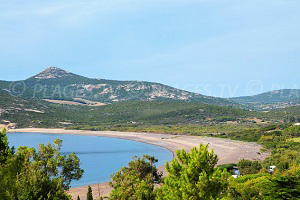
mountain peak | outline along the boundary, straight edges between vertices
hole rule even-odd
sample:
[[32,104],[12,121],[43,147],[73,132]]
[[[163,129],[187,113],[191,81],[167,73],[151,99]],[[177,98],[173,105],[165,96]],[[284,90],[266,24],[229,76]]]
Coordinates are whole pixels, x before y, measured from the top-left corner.
[[62,69],[54,66],[50,66],[45,69],[46,70],[59,70],[66,71]]
[[35,76],[34,77],[34,78],[39,79],[49,79],[60,78],[72,76],[73,74],[65,70],[61,69],[57,67],[50,66],[46,68],[46,69]]

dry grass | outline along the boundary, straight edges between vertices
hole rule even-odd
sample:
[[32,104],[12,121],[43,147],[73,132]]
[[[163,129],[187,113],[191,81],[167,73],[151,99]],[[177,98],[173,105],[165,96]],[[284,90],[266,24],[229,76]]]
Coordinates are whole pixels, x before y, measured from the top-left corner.
[[100,102],[96,102],[83,99],[79,98],[77,98],[73,100],[78,100],[86,103],[75,102],[73,101],[59,100],[43,99],[45,101],[58,104],[68,105],[72,105],[89,106],[103,106],[107,104],[105,104]]

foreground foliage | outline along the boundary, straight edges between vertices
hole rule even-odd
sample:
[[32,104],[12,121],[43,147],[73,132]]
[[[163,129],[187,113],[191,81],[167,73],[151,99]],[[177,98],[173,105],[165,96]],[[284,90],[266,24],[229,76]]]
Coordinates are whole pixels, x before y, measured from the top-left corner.
[[[208,151],[208,146],[201,145],[197,148],[192,148],[188,154],[185,150],[177,150],[177,157],[165,165],[168,175],[163,178],[155,166],[156,158],[146,155],[141,158],[135,157],[128,165],[112,176],[111,185],[113,189],[109,199],[119,199],[123,200],[132,199],[150,200],[155,199],[210,199],[237,200],[260,199],[300,199],[300,145],[298,141],[300,134],[300,127],[289,124],[284,125],[272,125],[261,127],[252,127],[245,126],[241,129],[233,132],[215,135],[217,137],[228,137],[234,139],[242,139],[246,141],[255,141],[263,145],[262,153],[269,150],[272,154],[263,161],[256,161],[242,160],[236,164],[229,164],[216,167],[218,159],[213,151]],[[41,145],[38,151],[32,148],[20,147],[16,153],[8,145],[8,141],[4,131],[0,136],[0,179],[0,199],[59,199],[69,199],[65,192],[69,187],[70,181],[80,179],[83,171],[79,168],[79,161],[75,154],[64,156],[60,155],[61,140],[55,140],[53,145]],[[191,130],[201,130],[194,126],[187,127],[181,126],[167,126],[166,129],[182,131]],[[237,166],[242,176],[235,179],[229,176]],[[269,167],[275,165],[276,171],[270,171]],[[217,128],[224,128],[218,124]]]
[[[284,125],[272,125],[258,131],[260,132],[258,142],[264,146],[266,150],[271,151],[271,155],[262,162],[256,161],[241,160],[238,164],[239,169],[241,170],[241,174],[246,176],[239,177],[238,179],[230,179],[229,184],[231,197],[234,199],[240,199],[244,200],[253,199],[300,199],[300,143],[293,139],[300,136],[300,126],[294,126],[290,124]],[[276,166],[275,171],[269,171],[270,166]]]
[[155,197],[154,192],[153,194],[155,184],[159,184],[162,180],[162,174],[158,172],[154,164],[158,161],[156,158],[145,154],[142,158],[134,157],[134,160],[129,163],[128,167],[124,167],[118,172],[112,176],[112,180],[110,184],[113,189],[110,195],[110,199],[122,200],[129,199],[135,200],[150,199],[154,199]]
[[[138,177],[142,172],[137,170],[140,165],[131,165],[130,173],[125,172],[118,180],[121,185],[115,185],[114,192],[114,199],[167,199],[173,199],[177,200],[186,199],[201,199],[244,200],[254,199],[263,200],[300,199],[300,142],[293,142],[295,137],[299,137],[300,128],[287,125],[273,125],[258,129],[254,129],[260,134],[257,141],[266,147],[265,151],[272,151],[271,155],[263,161],[258,161],[242,160],[236,164],[233,163],[219,166],[215,168],[218,159],[214,152],[208,152],[208,146],[200,145],[200,148],[194,148],[188,153],[184,150],[177,151],[177,155],[171,162],[166,164],[166,169],[168,173],[161,184],[157,188],[153,190],[154,179],[143,180],[146,184],[142,184],[141,178],[127,178],[130,177]],[[229,175],[237,168],[238,167],[242,176],[238,178],[234,178]],[[277,166],[275,172],[268,169],[273,165]],[[148,183],[151,187],[145,187]],[[125,175],[126,179],[122,179]]]
[[87,196],[86,200],[93,200],[93,196],[92,189],[89,185],[88,188]]
[[112,176],[111,186],[113,187],[113,191],[111,192],[110,199],[119,199],[123,200],[132,199],[140,200],[169,199],[179,200],[186,199],[215,199],[218,197],[224,196],[228,186],[228,181],[229,174],[226,170],[222,171],[219,169],[215,168],[218,159],[214,152],[208,152],[208,146],[199,145],[199,148],[193,148],[188,154],[185,150],[177,151],[177,158],[173,159],[171,163],[166,163],[166,168],[168,174],[163,181],[154,164],[158,160],[153,157],[146,155],[141,158],[136,158],[129,163],[128,167],[124,167],[118,172]]
[[[77,156],[73,153],[68,156],[60,154],[62,140],[55,140],[53,145],[49,144],[45,145],[41,144],[38,151],[33,148],[23,147],[19,147],[15,154],[11,151],[7,150],[8,154],[4,154],[6,157],[5,162],[0,164],[0,200],[24,200],[33,199],[31,200],[40,199],[59,200],[70,199],[70,196],[66,194],[65,190],[68,190],[72,180],[77,180],[82,177],[83,171],[80,167],[80,162]],[[7,141],[4,146],[9,149]],[[5,131],[1,134],[5,136]],[[4,147],[1,144],[1,149]]]
[[231,178],[229,182],[230,186],[230,191],[232,199],[239,199],[243,200],[254,199],[298,199],[300,198],[300,165],[292,167],[290,170],[280,174],[256,174],[248,175],[235,179]]
[[223,193],[227,190],[228,184],[227,180],[229,175],[226,170],[222,171],[218,168],[214,168],[218,160],[217,155],[215,155],[213,151],[209,152],[208,150],[208,146],[203,146],[202,144],[197,148],[192,148],[188,154],[185,150],[178,150],[176,154],[177,158],[173,159],[171,163],[166,163],[166,169],[169,174],[165,177],[163,186],[157,191],[157,199],[172,199],[176,200],[199,199],[216,199],[217,197],[221,197]]

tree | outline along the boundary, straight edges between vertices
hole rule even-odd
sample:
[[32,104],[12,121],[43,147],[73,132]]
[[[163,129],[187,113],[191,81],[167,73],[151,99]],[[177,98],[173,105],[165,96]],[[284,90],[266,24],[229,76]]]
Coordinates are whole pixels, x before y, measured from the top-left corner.
[[13,154],[14,150],[13,146],[11,149],[8,145],[9,143],[8,144],[8,139],[6,133],[6,129],[3,129],[1,133],[0,131],[0,165],[5,163],[9,156]]
[[262,168],[262,167],[261,163],[257,161],[252,161],[243,159],[239,161],[237,165],[240,171],[241,175],[252,174],[257,174]]
[[247,175],[237,178],[238,179],[232,178],[229,179],[229,188],[230,195],[232,199],[239,199],[243,200],[256,199],[264,199],[266,198],[262,198],[265,196],[268,189],[267,189],[271,184],[271,179],[270,181],[271,175],[269,174],[249,174],[251,175]]
[[157,199],[165,199],[184,200],[189,199],[198,200],[215,199],[222,196],[222,192],[224,194],[228,186],[228,182],[227,180],[230,175],[226,170],[222,171],[214,166],[217,164],[218,159],[213,150],[210,152],[208,151],[208,147],[201,144],[199,148],[193,147],[189,153],[184,150],[179,150],[176,152],[177,158],[173,159],[170,163],[166,162],[166,169],[169,174],[164,178],[164,183],[161,188],[156,190],[157,195]]
[[110,199],[119,199],[123,200],[127,199],[138,200],[147,200],[155,198],[153,191],[154,191],[154,187],[156,183],[160,183],[162,180],[162,174],[158,173],[157,169],[154,164],[158,161],[155,157],[145,155],[141,158],[137,157],[133,157],[133,161],[129,162],[128,167],[122,167],[120,171],[113,175],[112,176],[112,181],[110,184],[113,189],[110,195]]
[[88,185],[87,199],[88,200],[93,200],[92,188],[89,186]]
[[294,147],[288,146],[287,145],[283,147],[280,148],[278,144],[276,149],[273,149],[271,156],[266,158],[263,163],[265,168],[269,168],[271,165],[275,165],[276,166],[276,170],[282,172],[288,170],[289,170],[290,167],[294,165],[300,164],[300,155],[299,153],[300,147],[299,145]]
[[292,167],[288,170],[282,173],[272,174],[274,175],[268,174],[256,174],[246,175],[236,179],[231,178],[229,182],[230,188],[230,194],[233,199],[243,199],[241,200],[256,199],[299,199],[300,195],[300,165]]
[[299,137],[300,135],[300,126],[293,126],[291,127],[290,127],[284,130],[283,132],[285,136],[290,137]]
[[80,167],[80,162],[77,156],[74,153],[68,156],[64,155],[60,155],[60,149],[62,144],[62,140],[55,140],[53,146],[49,143],[46,145],[40,145],[38,152],[33,148],[23,147],[19,147],[16,153],[7,159],[5,164],[0,166],[0,175],[1,179],[0,186],[0,199],[4,200],[9,199],[25,200],[30,199],[62,199],[60,200],[70,199],[70,196],[66,194],[65,190],[69,189],[69,186],[72,180],[77,180],[81,178],[83,171]]

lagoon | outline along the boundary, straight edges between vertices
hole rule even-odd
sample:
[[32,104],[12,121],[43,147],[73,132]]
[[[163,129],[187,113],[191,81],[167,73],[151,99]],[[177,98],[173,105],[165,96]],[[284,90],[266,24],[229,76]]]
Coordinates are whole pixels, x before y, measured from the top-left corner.
[[166,161],[170,161],[173,157],[172,152],[162,147],[144,143],[121,139],[96,136],[90,136],[66,134],[24,133],[18,133],[8,134],[9,145],[17,147],[22,146],[33,147],[37,149],[39,144],[45,144],[52,141],[57,138],[62,139],[63,141],[61,152],[63,154],[69,154],[73,152],[80,158],[81,166],[85,171],[81,180],[72,182],[71,186],[76,187],[100,183],[101,182],[106,182],[110,181],[110,175],[118,171],[122,166],[126,166],[131,161],[133,156],[141,156],[145,154],[152,155],[159,159],[159,162],[155,165],[160,166],[164,165]]

